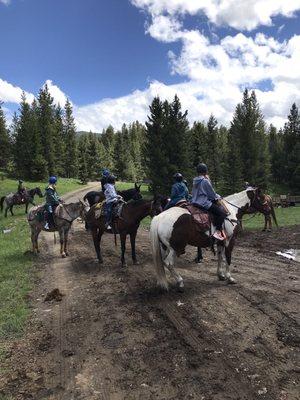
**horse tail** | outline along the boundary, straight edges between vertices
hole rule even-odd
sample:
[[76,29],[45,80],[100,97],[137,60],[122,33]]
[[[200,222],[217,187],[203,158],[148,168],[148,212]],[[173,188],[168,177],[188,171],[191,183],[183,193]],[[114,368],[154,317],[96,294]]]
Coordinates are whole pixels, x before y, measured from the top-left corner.
[[156,272],[157,278],[157,282],[159,286],[166,290],[168,289],[168,285],[164,266],[161,251],[161,246],[158,233],[158,229],[159,221],[158,217],[154,217],[151,223],[150,232],[150,236],[152,253],[154,265]]
[[3,196],[2,198],[1,196],[0,203],[0,207],[2,213],[3,210],[3,205],[5,198],[5,196]]

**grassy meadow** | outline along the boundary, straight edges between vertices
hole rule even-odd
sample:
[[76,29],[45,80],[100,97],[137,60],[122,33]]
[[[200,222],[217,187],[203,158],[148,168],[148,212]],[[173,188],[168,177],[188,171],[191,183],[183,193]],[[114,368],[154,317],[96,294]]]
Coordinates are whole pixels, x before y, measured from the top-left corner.
[[[31,245],[30,238],[30,233],[25,213],[25,206],[14,206],[14,217],[9,214],[7,218],[4,217],[4,212],[0,214],[0,341],[17,336],[22,333],[23,326],[29,311],[27,305],[26,296],[31,287],[31,282],[30,273],[34,258],[28,251]],[[76,179],[59,179],[58,188],[59,194],[63,194],[83,187]],[[0,198],[10,192],[16,192],[18,182],[15,180],[5,179],[0,181]],[[45,182],[25,182],[25,186],[30,189],[40,185],[43,193],[46,186]],[[45,200],[36,196],[35,199],[36,204],[41,204]],[[1,360],[1,344],[0,346],[0,362]],[[11,230],[7,233],[4,233],[5,230]]]

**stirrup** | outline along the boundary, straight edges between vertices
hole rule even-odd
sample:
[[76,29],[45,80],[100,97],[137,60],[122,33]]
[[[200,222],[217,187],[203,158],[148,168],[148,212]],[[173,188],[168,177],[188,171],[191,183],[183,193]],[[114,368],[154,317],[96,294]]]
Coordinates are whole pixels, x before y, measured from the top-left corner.
[[220,241],[223,241],[224,239],[224,238],[220,232],[219,234],[216,230],[212,236],[216,239]]

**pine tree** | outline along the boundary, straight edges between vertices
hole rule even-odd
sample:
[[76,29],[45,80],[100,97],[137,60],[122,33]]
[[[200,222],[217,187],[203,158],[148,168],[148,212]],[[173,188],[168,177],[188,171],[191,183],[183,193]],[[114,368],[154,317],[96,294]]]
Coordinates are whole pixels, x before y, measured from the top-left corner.
[[[231,125],[229,139],[229,157],[232,150],[230,146],[238,147],[233,157],[236,161],[236,164],[240,166],[241,170],[241,178],[255,184],[266,186],[269,178],[269,163],[268,156],[267,137],[265,131],[265,125],[254,91],[249,95],[247,88],[243,95],[243,102],[237,105]],[[239,175],[238,171],[232,171],[232,173]],[[232,168],[237,168],[233,163]],[[238,190],[236,184],[234,189]],[[228,180],[228,170],[226,175]],[[230,169],[228,164],[227,169]]]
[[115,153],[114,158],[115,172],[118,178],[122,180],[134,180],[134,165],[132,157],[130,152],[129,141],[129,134],[127,126],[124,123],[121,130],[117,132],[115,142]]
[[116,135],[113,127],[110,125],[107,129],[102,131],[101,137],[100,139],[104,147],[105,152],[103,162],[104,168],[107,168],[112,171],[114,170],[114,163],[115,149],[116,151],[115,145]]
[[30,106],[26,99],[24,91],[22,94],[19,112],[20,114],[16,127],[14,149],[14,155],[15,159],[16,171],[19,177],[25,179],[30,179],[31,177],[32,148],[32,131],[33,133],[32,116]]
[[30,176],[31,180],[41,180],[47,177],[47,166],[46,161],[43,156],[42,147],[39,129],[39,117],[37,101],[34,99],[33,103],[32,103],[30,112],[31,122],[31,151]]
[[219,159],[218,136],[218,130],[217,125],[218,123],[215,117],[211,115],[208,121],[207,126],[207,158],[205,161],[208,167],[210,178],[215,185],[217,185],[220,179],[220,172],[221,174]]
[[5,116],[2,107],[2,103],[0,100],[0,155],[1,153],[0,160],[0,168],[6,169],[10,160],[12,157],[12,147],[8,129],[7,130]]
[[284,144],[285,162],[285,178],[292,191],[296,192],[300,190],[300,176],[299,178],[300,170],[300,118],[298,109],[295,103],[291,107],[290,113],[288,117],[288,121],[285,125],[284,130],[283,140]]
[[38,123],[42,146],[42,153],[47,165],[47,171],[48,175],[53,175],[57,174],[57,157],[55,151],[56,143],[55,120],[55,111],[53,103],[53,99],[50,93],[47,85],[40,89],[38,97]]
[[66,146],[64,133],[63,118],[63,111],[59,104],[56,108],[55,106],[54,115],[54,148],[56,163],[56,173],[60,176],[67,176],[67,171],[68,167],[66,163]]
[[164,135],[165,131],[165,114],[163,105],[159,97],[155,97],[150,106],[150,115],[146,124],[146,138],[144,148],[144,158],[147,169],[147,175],[151,183],[151,189],[155,192],[160,192],[165,191],[166,179],[169,171],[168,166],[168,162],[165,145],[165,139]]
[[208,158],[207,128],[204,122],[195,122],[191,130],[191,157],[193,169],[195,171],[198,164],[200,163],[204,163]]
[[88,153],[88,139],[87,135],[84,134],[79,137],[78,144],[78,174],[79,178],[83,184],[87,184],[89,175],[88,172],[88,167],[87,163]]
[[76,129],[73,115],[72,106],[69,100],[67,100],[64,108],[65,112],[63,120],[63,128],[65,143],[65,152],[66,174],[67,177],[76,177],[78,172],[77,151],[76,133]]

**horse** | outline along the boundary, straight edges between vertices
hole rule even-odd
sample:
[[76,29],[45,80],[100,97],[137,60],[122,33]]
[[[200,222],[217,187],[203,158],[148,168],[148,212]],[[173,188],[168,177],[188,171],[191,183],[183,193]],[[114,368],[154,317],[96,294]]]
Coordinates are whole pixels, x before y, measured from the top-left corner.
[[60,253],[62,258],[68,257],[69,253],[67,248],[68,240],[68,235],[73,221],[80,216],[83,220],[86,213],[89,209],[86,204],[81,201],[79,201],[75,203],[64,204],[60,204],[55,210],[54,217],[55,227],[50,229],[45,229],[45,223],[44,218],[39,218],[39,215],[44,215],[44,206],[38,206],[32,207],[29,211],[28,218],[28,222],[30,226],[31,230],[31,234],[32,248],[33,253],[39,253],[38,241],[38,237],[41,231],[52,232],[58,231],[60,238]]
[[[121,263],[122,267],[126,267],[127,265],[125,258],[126,240],[128,233],[130,237],[132,258],[133,264],[137,264],[137,260],[135,248],[135,242],[137,233],[141,220],[148,216],[152,217],[162,211],[160,200],[160,198],[155,198],[152,200],[147,200],[141,199],[136,201],[132,201],[123,205],[120,217],[113,223],[114,232],[120,234],[121,246]],[[96,205],[93,205],[86,216],[86,220],[92,232],[93,240],[98,262],[103,264],[103,259],[101,253],[101,247],[100,247],[102,235],[106,231],[105,226],[105,215],[100,215],[98,219],[96,216]]]
[[[185,252],[186,245],[194,246],[199,248],[212,247],[215,241],[211,236],[209,230],[201,233],[197,231],[190,212],[186,209],[175,206],[154,217],[151,223],[150,230],[151,247],[158,285],[164,290],[168,290],[168,283],[166,277],[165,265],[168,268],[171,274],[176,280],[179,291],[184,291],[184,286],[183,278],[174,270],[175,259]],[[250,207],[254,207],[253,205],[257,198],[257,189],[252,189],[231,195],[224,198],[229,214],[224,222],[224,229],[226,236],[226,240],[217,242],[218,264],[217,273],[219,280],[236,283],[230,272],[231,257],[238,228],[238,220],[237,216],[238,212],[243,212]],[[226,260],[226,269],[224,274],[223,267],[223,261]],[[215,226],[211,225],[211,233],[215,231]]]
[[[142,197],[140,193],[140,191],[141,185],[137,185],[136,182],[134,188],[132,188],[122,191],[118,191],[117,193],[122,196],[125,202],[126,202],[132,199],[137,200],[138,200]],[[89,205],[92,206],[96,204],[105,199],[104,193],[101,191],[90,191],[85,195],[83,199],[84,201],[88,201]]]
[[[261,230],[271,232],[272,228],[272,217],[277,229],[278,225],[277,221],[274,207],[273,203],[272,198],[270,195],[266,194],[263,193],[262,189],[258,187],[257,190],[257,198],[256,198],[254,203],[254,207],[250,208],[246,211],[245,210],[244,214],[253,214],[257,212],[259,212],[263,214],[265,219],[264,224],[264,228]],[[241,222],[242,220],[242,215],[241,217]]]
[[5,212],[5,217],[7,217],[7,213],[9,209],[13,217],[13,206],[16,205],[21,205],[25,204],[26,206],[25,213],[27,214],[29,204],[35,205],[34,201],[33,200],[35,195],[38,195],[40,198],[44,196],[43,195],[40,188],[38,187],[29,190],[25,189],[24,191],[24,195],[22,196],[18,193],[11,193],[6,196],[1,197],[0,202],[1,213],[3,211],[3,207],[4,201],[6,205]]

